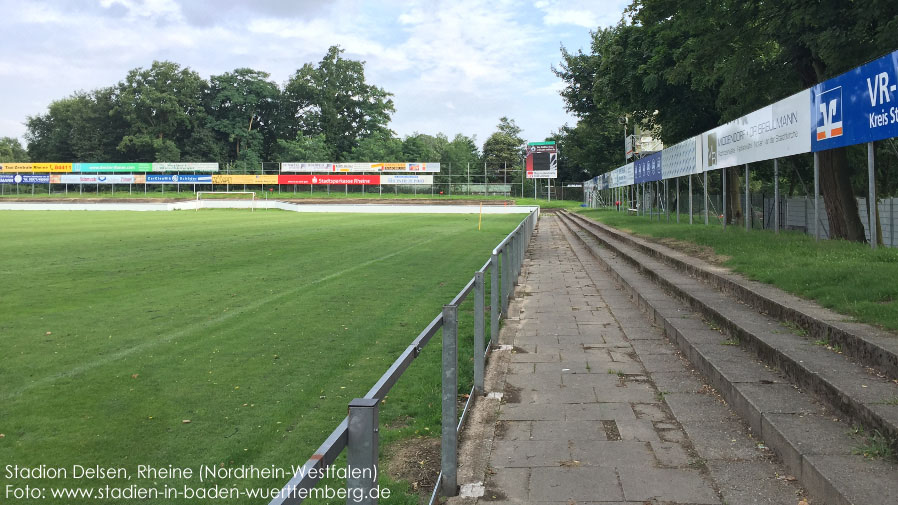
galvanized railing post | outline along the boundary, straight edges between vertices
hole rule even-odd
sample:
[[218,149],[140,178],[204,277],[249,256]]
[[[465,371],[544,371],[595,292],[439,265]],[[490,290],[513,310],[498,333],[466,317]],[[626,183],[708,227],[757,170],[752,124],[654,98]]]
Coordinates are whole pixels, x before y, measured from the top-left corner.
[[491,343],[498,343],[499,311],[499,296],[500,292],[499,275],[499,267],[498,254],[494,253],[491,257],[490,267],[491,273],[490,306],[491,321],[490,338]]
[[445,305],[443,309],[442,342],[442,393],[441,397],[442,417],[441,460],[442,476],[441,487],[444,496],[455,496],[457,492],[457,425],[458,421],[457,404],[457,390],[458,386],[457,367],[457,306]]
[[377,485],[376,479],[377,473],[379,438],[379,414],[378,399],[357,398],[349,402],[347,456],[347,465],[354,470],[347,476],[347,504],[377,505],[378,501],[377,497],[372,491]]
[[475,271],[474,304],[474,386],[475,391],[478,395],[482,395],[484,391],[485,330],[484,271]]
[[511,274],[511,266],[509,262],[509,243],[507,242],[502,251],[502,283],[503,287],[502,296],[502,312],[503,316],[507,317],[508,304],[512,287],[510,280]]

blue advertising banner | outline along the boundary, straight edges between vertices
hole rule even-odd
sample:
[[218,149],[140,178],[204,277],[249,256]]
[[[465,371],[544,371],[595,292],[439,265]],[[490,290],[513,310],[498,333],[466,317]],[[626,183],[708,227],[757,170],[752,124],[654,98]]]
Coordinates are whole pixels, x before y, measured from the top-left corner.
[[811,88],[811,146],[813,152],[875,141],[898,136],[898,51],[889,54],[815,86]]
[[23,174],[0,174],[0,184],[49,184],[50,180],[50,175],[48,174],[39,175]]
[[212,184],[212,175],[182,174],[146,174],[146,184]]
[[662,176],[662,153],[658,152],[643,158],[639,159],[634,162],[634,179],[636,183],[648,182],[661,180]]

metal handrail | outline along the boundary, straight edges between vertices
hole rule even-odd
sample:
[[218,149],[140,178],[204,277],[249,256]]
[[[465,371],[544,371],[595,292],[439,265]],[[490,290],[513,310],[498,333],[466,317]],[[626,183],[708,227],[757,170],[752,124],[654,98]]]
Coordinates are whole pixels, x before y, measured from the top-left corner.
[[[347,415],[297,473],[285,484],[277,497],[269,502],[269,505],[279,505],[298,504],[302,502],[301,498],[296,497],[296,491],[301,489],[310,490],[318,483],[322,472],[316,471],[331,465],[348,445],[349,435],[349,418]],[[422,349],[443,326],[443,313],[441,312],[427,325],[366,394],[364,398],[382,400],[414,360],[419,356]],[[531,231],[539,212],[538,208],[531,213],[493,249],[492,256],[501,253],[512,239],[516,238],[525,225],[529,225]],[[474,289],[476,281],[476,277],[470,279],[449,305],[456,307],[461,304]],[[473,386],[456,427],[456,431],[460,431],[468,412],[475,390]],[[516,277],[520,270],[520,265],[510,267],[502,266],[503,276],[512,275]],[[506,286],[507,281],[504,277],[501,284],[492,286],[492,290],[509,291],[513,288]],[[492,257],[476,272],[485,274],[493,265]],[[431,499],[432,504],[443,475],[442,468],[437,479],[437,486]],[[515,261],[521,263],[523,249],[517,243],[519,257]],[[484,351],[484,356],[488,355],[492,342],[491,338]],[[500,298],[506,299],[509,293],[503,292]],[[501,310],[501,302],[499,307],[493,307],[492,310]]]

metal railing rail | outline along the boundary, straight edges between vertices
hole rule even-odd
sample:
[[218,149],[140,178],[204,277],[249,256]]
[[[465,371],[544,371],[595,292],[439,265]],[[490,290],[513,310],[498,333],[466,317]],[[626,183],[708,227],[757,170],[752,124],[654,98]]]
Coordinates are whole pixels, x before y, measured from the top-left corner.
[[[278,496],[270,501],[268,505],[295,505],[303,502],[303,496],[316,486],[325,468],[334,463],[343,450],[348,448],[348,464],[356,468],[364,468],[364,462],[377,462],[379,401],[383,399],[436,333],[443,329],[443,361],[442,370],[443,390],[441,406],[444,416],[441,450],[441,467],[431,499],[432,504],[441,488],[445,495],[451,496],[457,493],[457,435],[463,425],[473,398],[484,391],[484,361],[493,342],[497,340],[499,315],[505,316],[510,298],[523,264],[524,254],[539,217],[539,208],[531,213],[493,249],[491,256],[464,287],[419,334],[378,380],[362,399],[354,399],[348,406],[349,413],[294,476],[282,488]],[[475,292],[474,357],[474,383],[459,418],[457,414],[457,382],[458,306]],[[350,493],[346,503],[376,504],[378,500],[369,492],[378,483],[356,479],[346,485],[363,489],[363,493]],[[490,337],[486,342],[486,327],[485,282],[487,273],[491,273],[490,294]]]

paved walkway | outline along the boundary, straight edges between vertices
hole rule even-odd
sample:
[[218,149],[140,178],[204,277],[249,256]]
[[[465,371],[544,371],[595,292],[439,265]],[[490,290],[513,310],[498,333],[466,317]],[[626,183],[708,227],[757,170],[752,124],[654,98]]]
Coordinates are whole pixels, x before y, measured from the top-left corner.
[[501,365],[507,367],[495,435],[489,451],[484,494],[477,502],[534,503],[668,503],[681,504],[798,503],[801,493],[763,447],[688,366],[639,309],[613,283],[586,255],[569,244],[555,216],[544,215],[528,252],[528,263],[501,340],[516,349]]

